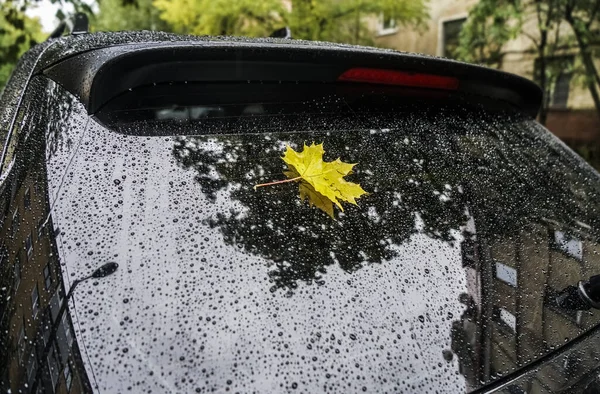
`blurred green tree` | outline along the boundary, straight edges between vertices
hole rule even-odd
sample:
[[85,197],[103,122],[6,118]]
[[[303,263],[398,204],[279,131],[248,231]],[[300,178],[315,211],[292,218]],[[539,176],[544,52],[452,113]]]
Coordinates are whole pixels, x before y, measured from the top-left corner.
[[594,58],[598,58],[598,46],[600,43],[600,37],[598,34],[598,24],[600,24],[600,0],[562,0],[563,6],[564,18],[571,27],[579,48],[581,61],[585,70],[584,77],[584,82],[588,89],[594,101],[595,107],[598,114],[600,117],[600,76],[595,64]]
[[38,19],[30,18],[25,15],[27,4],[8,1],[0,1],[0,92],[8,80],[13,69],[21,55],[32,46],[44,39],[44,35],[41,30],[41,25]]
[[531,42],[532,50],[537,57],[532,75],[544,92],[544,100],[539,116],[540,123],[545,124],[550,100],[550,92],[564,65],[549,64],[568,39],[561,28],[561,23],[564,19],[564,0],[522,0],[518,1],[510,0],[480,0],[471,10],[460,34],[459,46],[457,52],[459,60],[477,63],[482,63],[501,68],[506,49],[506,44],[511,40],[521,36],[526,37]]
[[[370,23],[374,16],[384,14],[388,18],[393,18],[397,24],[420,24],[427,16],[426,0],[267,0],[260,1],[250,0],[97,0],[98,12],[93,16],[91,2],[80,0],[50,1],[71,4],[75,12],[84,12],[91,16],[92,30],[114,31],[123,30],[159,30],[190,34],[268,36],[275,30],[289,25],[295,38],[359,44],[373,44]],[[39,21],[26,17],[26,10],[39,0],[1,0],[0,5],[0,88],[4,85],[19,57],[28,49],[44,38]],[[56,14],[59,19],[69,17],[61,10]]]
[[98,2],[98,11],[90,19],[91,28],[95,31],[114,31],[137,30],[148,30],[173,31],[169,24],[164,20],[160,18],[160,12],[153,4],[153,0],[139,0],[135,1],[113,0],[102,0]]
[[343,1],[331,0],[291,0],[287,2],[280,0],[154,0],[154,4],[161,12],[160,16],[180,33],[219,35],[267,36],[273,31],[286,25],[290,27],[294,38],[361,44],[372,44],[368,17],[384,13],[399,23],[410,23],[417,24],[427,17],[426,0],[347,0]]
[[[600,117],[600,76],[595,61],[598,57],[598,49],[600,42],[597,29],[600,22],[600,0],[480,0],[471,10],[460,36],[460,43],[457,53],[460,60],[500,67],[509,41],[520,36],[528,38],[532,45],[532,50],[537,56],[533,77],[544,91],[544,101],[539,118],[541,124],[545,123],[550,100],[550,93],[559,76],[567,70],[577,74],[575,80],[581,81],[589,90],[597,111]],[[576,63],[564,62],[559,55],[564,53],[567,48],[578,48]]]
[[172,26],[174,31],[178,33],[201,35],[233,35],[266,36],[278,27],[285,25],[286,11],[282,0],[265,0],[261,1],[251,0],[154,0],[153,4],[160,12],[160,17]]
[[292,7],[288,17],[289,25],[295,38],[367,45],[372,45],[374,36],[369,21],[369,16],[385,15],[386,18],[393,19],[396,24],[410,24],[418,26],[428,17],[428,10],[426,6],[426,0],[347,0],[343,1],[331,0],[316,1],[312,0],[291,0]]

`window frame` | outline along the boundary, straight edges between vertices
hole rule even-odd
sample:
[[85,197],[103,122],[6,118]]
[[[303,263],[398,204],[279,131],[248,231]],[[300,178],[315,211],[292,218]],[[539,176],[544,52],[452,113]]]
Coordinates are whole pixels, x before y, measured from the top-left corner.
[[[568,109],[568,106],[571,88],[571,83],[573,76],[573,70],[561,70],[561,71],[554,82],[551,88],[550,96],[550,100],[547,106],[551,109]],[[566,92],[560,91],[557,90],[558,84],[561,77],[566,78]],[[562,61],[569,62],[572,66],[574,62],[574,56],[562,56]]]
[[31,233],[31,231],[26,238],[25,238],[24,244],[25,242],[25,248],[27,255],[28,259],[32,257],[33,253],[33,237]]
[[72,391],[71,390],[73,379],[73,370],[71,364],[69,360],[67,360],[63,369],[63,375],[65,379],[65,384],[68,392]]
[[445,17],[438,19],[438,39],[436,55],[441,57],[445,57],[445,31],[444,27],[446,23],[453,22],[460,20],[467,20],[468,16],[468,12],[459,13],[455,14]]
[[26,369],[27,381],[30,387],[33,387],[33,383],[35,379],[37,372],[37,358],[35,357],[31,357]]
[[68,314],[64,312],[61,318],[61,323],[60,323],[63,327],[63,328],[69,349],[70,348],[73,342],[74,337],[72,331],[71,332],[68,316]]
[[[34,287],[31,293],[31,297],[32,317],[34,319],[36,319],[39,313],[40,309],[40,299],[39,288],[37,282],[36,282]],[[35,293],[35,298],[34,296]]]
[[31,188],[29,187],[27,187],[24,194],[23,200],[24,208],[28,210],[31,209]]
[[19,250],[15,256],[14,264],[13,266],[13,270],[14,288],[15,292],[18,290],[22,277],[21,254]]
[[38,222],[37,227],[37,239],[40,240],[43,236],[47,235],[45,233],[46,227],[45,222],[45,218],[41,218]]
[[26,344],[25,321],[23,320],[19,332],[18,330],[17,339],[17,350],[19,362],[22,363],[24,357]]
[[52,271],[50,266],[50,262],[49,262],[44,266],[43,270],[44,278],[44,286],[46,290],[46,291],[50,292],[52,287],[53,281],[52,275]]
[[60,377],[60,363],[58,357],[58,351],[55,343],[51,343],[50,350],[48,353],[46,361],[47,361],[48,372],[50,376],[52,383],[52,390],[55,391]]
[[10,232],[13,237],[15,236],[18,231],[19,226],[20,224],[20,220],[19,209],[17,206],[14,211],[12,217],[11,228]]
[[391,17],[389,19],[391,26],[386,26],[385,21],[386,23],[386,16],[383,12],[378,15],[377,34],[379,36],[383,36],[395,34],[399,31],[399,28],[395,18]]
[[[569,109],[569,100],[571,89],[571,82],[574,74],[572,69],[565,70],[565,66],[568,62],[571,68],[574,65],[575,59],[575,55],[566,53],[566,54],[554,56],[546,59],[546,68],[551,67],[557,67],[561,70],[555,81],[547,80],[548,97],[546,102],[542,103],[542,105],[547,105],[547,109],[552,110],[565,110]],[[567,88],[564,100],[557,101],[557,83],[561,76],[567,77]],[[539,67],[540,58],[538,57],[534,59],[533,70],[533,78],[538,84],[540,80]]]

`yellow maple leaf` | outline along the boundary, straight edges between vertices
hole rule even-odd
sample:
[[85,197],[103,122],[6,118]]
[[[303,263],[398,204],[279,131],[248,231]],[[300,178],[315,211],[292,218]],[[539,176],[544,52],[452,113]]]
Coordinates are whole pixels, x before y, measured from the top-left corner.
[[342,200],[357,205],[355,200],[366,193],[359,184],[346,181],[343,176],[349,175],[356,164],[344,163],[339,158],[331,162],[323,161],[324,148],[322,144],[317,144],[313,142],[310,146],[304,145],[303,151],[297,152],[288,145],[282,159],[288,166],[289,170],[284,172],[288,179],[253,186],[255,190],[259,187],[295,181],[299,182],[300,197],[302,201],[307,199],[310,205],[319,208],[333,218],[334,216],[333,203],[343,211]]

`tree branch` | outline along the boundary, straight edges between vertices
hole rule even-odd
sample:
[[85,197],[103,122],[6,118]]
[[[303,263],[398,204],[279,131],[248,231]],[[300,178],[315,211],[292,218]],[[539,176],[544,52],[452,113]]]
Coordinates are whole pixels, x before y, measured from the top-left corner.
[[538,41],[534,36],[527,32],[523,31],[522,34],[528,38],[533,42],[536,47],[540,47],[538,46],[540,45]]
[[600,8],[600,0],[596,0],[594,9],[593,9],[589,19],[587,23],[586,24],[586,29],[589,31],[593,22],[595,19],[596,15]]

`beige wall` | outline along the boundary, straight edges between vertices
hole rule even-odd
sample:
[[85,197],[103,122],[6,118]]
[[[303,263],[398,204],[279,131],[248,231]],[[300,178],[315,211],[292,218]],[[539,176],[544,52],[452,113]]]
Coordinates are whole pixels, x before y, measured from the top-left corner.
[[[412,26],[401,26],[392,34],[377,35],[375,38],[375,45],[404,51],[422,53],[432,55],[441,55],[441,46],[438,45],[441,32],[439,25],[445,21],[454,19],[463,18],[468,15],[468,10],[479,0],[431,0],[429,4],[429,12],[430,18],[421,29],[416,29]],[[375,31],[378,31],[375,25]]]

